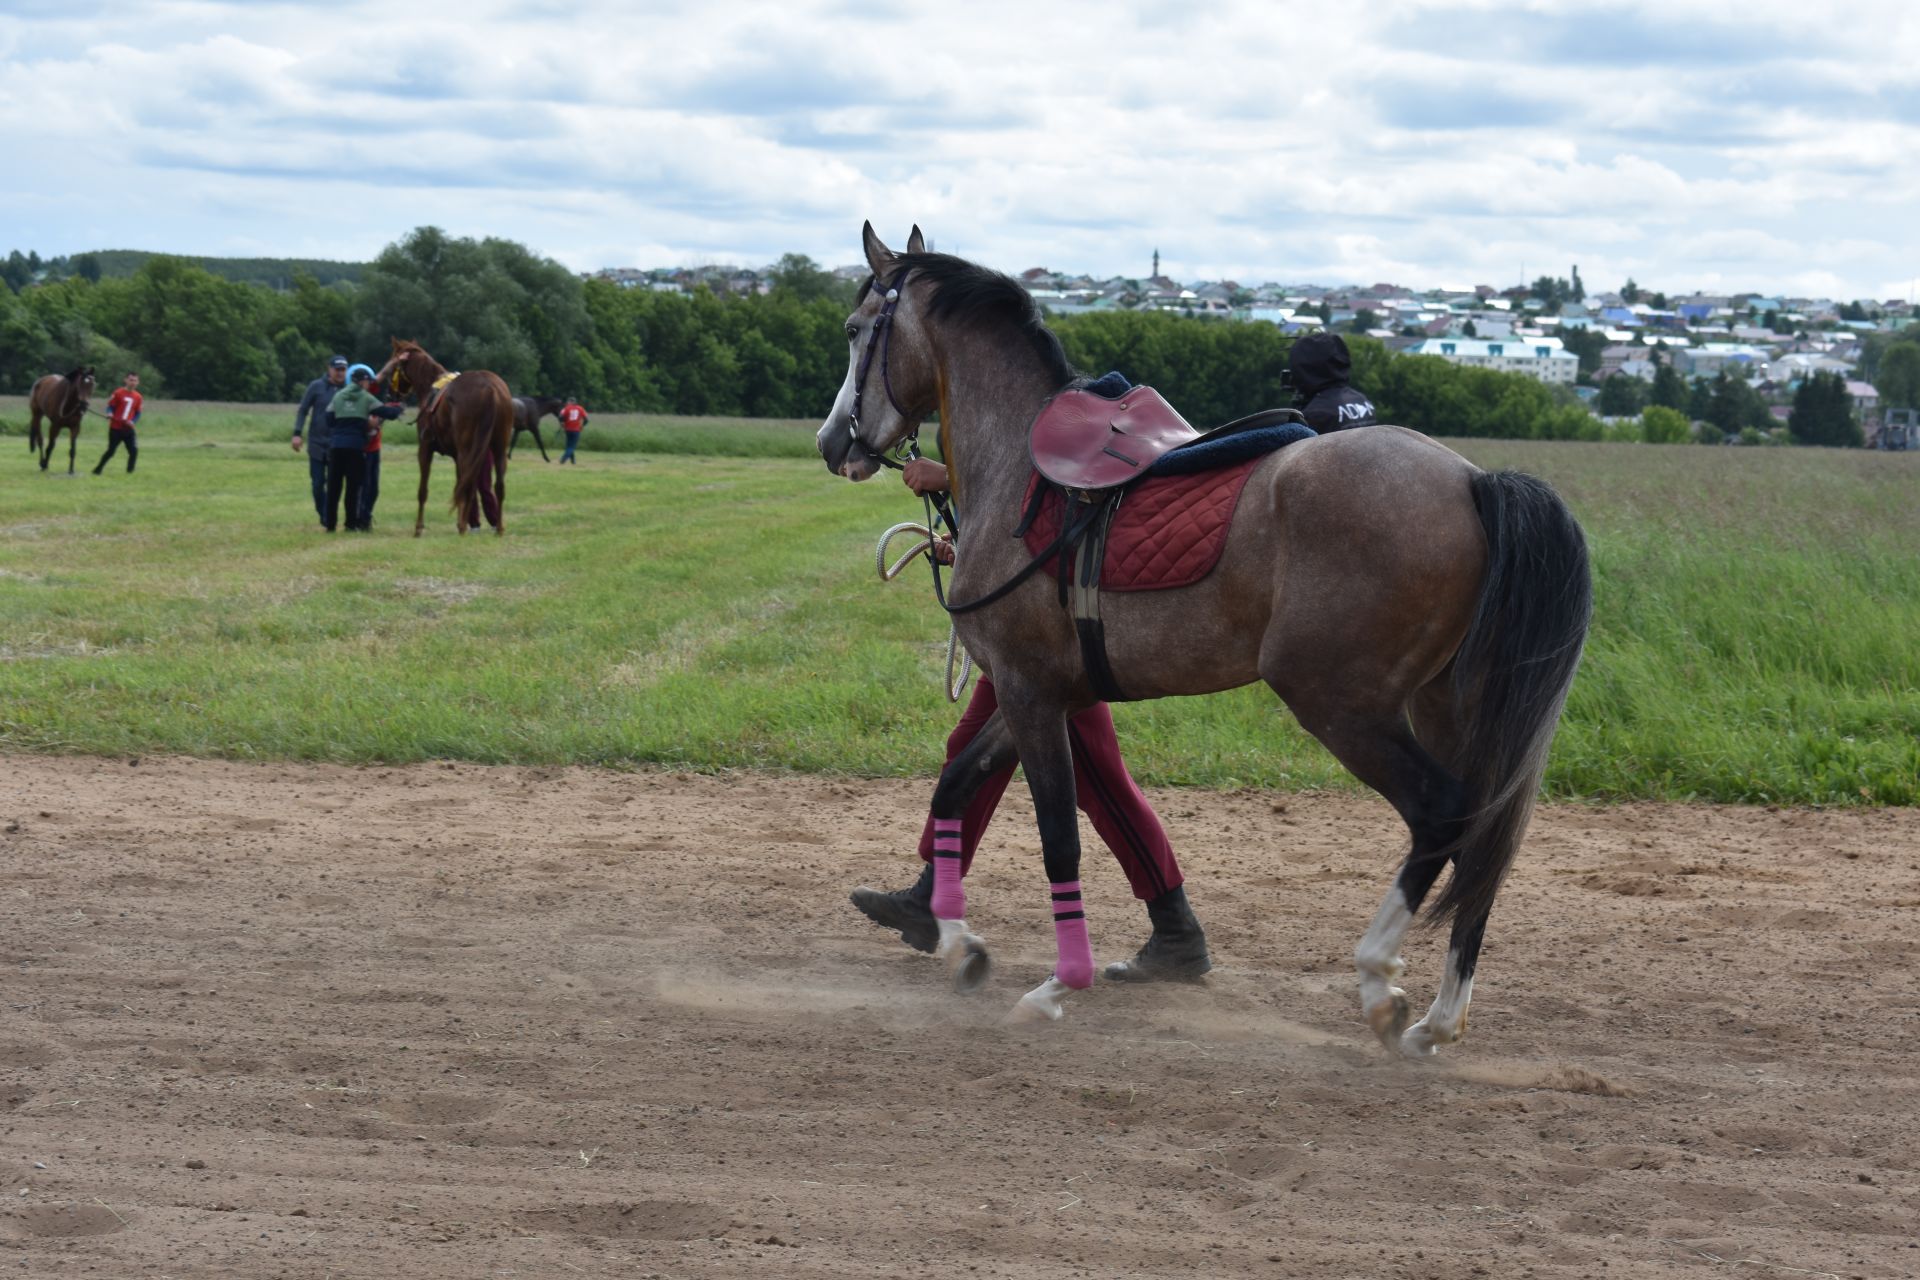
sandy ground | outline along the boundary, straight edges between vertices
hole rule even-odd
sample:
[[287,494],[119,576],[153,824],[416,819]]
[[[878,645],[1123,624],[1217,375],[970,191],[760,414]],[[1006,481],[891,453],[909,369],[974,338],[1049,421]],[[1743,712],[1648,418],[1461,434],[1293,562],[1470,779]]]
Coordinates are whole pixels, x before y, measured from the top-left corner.
[[[1000,969],[984,997],[950,995],[936,966],[853,916],[844,892],[858,881],[904,882],[926,784],[444,767],[369,769],[11,757],[0,771],[0,1274],[195,1277],[902,1276],[1722,1277],[1920,1275],[1919,814],[1640,806],[1547,808],[1495,916],[1468,1038],[1437,1066],[1392,1061],[1366,1037],[1349,952],[1382,891],[1401,836],[1384,804],[1348,796],[1158,792],[1221,966],[1200,988],[1095,988],[1056,1027],[1016,1031],[998,1021],[1052,955],[1029,806],[1012,802],[970,883],[975,923],[995,946]],[[1145,922],[1105,853],[1088,860],[1090,921],[1103,960],[1131,951]],[[1415,999],[1430,997],[1442,939],[1419,934],[1408,954]]]

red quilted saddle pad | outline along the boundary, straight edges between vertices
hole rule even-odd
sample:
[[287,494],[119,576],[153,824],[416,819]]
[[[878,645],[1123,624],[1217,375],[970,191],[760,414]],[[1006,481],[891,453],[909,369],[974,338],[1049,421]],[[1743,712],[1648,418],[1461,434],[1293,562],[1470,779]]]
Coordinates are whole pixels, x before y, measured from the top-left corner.
[[[1111,526],[1102,566],[1102,591],[1147,591],[1189,586],[1208,576],[1222,553],[1235,507],[1252,471],[1264,458],[1255,458],[1227,468],[1188,475],[1148,478],[1128,489]],[[1040,553],[1060,534],[1064,500],[1056,488],[1047,494],[1041,509],[1024,539],[1031,555]],[[1037,474],[1030,480],[1022,510],[1031,503]]]

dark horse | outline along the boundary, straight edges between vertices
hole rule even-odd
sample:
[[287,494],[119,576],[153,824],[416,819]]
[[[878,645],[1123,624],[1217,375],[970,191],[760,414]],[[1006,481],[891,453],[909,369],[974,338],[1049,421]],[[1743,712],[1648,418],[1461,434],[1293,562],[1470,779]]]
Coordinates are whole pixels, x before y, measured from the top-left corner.
[[504,534],[504,482],[514,414],[505,381],[489,371],[473,371],[451,375],[415,342],[393,338],[391,357],[375,377],[375,387],[400,395],[416,394],[420,408],[416,418],[419,436],[420,481],[415,536],[421,536],[433,457],[436,452],[452,457],[457,471],[451,503],[461,535],[480,524],[482,506],[497,534]]
[[[1564,504],[1544,482],[1512,472],[1487,473],[1420,433],[1383,425],[1311,438],[1265,457],[1243,490],[1218,567],[1194,586],[1105,596],[1101,605],[1112,675],[1133,698],[1204,694],[1263,680],[1346,768],[1392,803],[1411,831],[1412,847],[1356,952],[1363,1013],[1382,1043],[1416,1057],[1461,1037],[1487,915],[1524,834],[1590,621],[1591,590],[1584,536]],[[925,252],[917,227],[903,255],[888,250],[867,226],[863,246],[874,280],[845,324],[850,372],[817,439],[829,471],[857,482],[878,474],[883,458],[937,411],[963,533],[948,599],[964,606],[1009,583],[1031,560],[1016,529],[1029,479],[1028,427],[1045,403],[1075,378],[1059,344],[1018,282],[953,257]],[[1017,759],[1030,781],[1053,898],[1077,898],[1080,859],[1067,719],[1096,701],[1073,625],[1050,574],[1037,574],[978,610],[955,613],[960,638],[999,689],[999,714],[941,776],[931,807],[935,819],[959,819],[980,779]],[[1429,914],[1453,921],[1448,960],[1432,1009],[1413,1026],[1398,977],[1402,938],[1447,866],[1453,871]],[[1015,1008],[1019,1017],[1058,1018],[1068,991],[1091,984],[1093,968],[1081,911],[1056,907],[1057,969]],[[978,944],[961,919],[940,919],[941,953],[958,978],[975,972]]]
[[[74,474],[78,435],[83,417],[89,409],[89,399],[95,384],[95,369],[91,366],[82,366],[69,371],[66,375],[50,374],[38,379],[32,386],[29,398],[30,420],[29,450],[38,456],[40,469],[47,471],[60,431],[70,429],[69,475]],[[49,420],[49,429],[42,448],[41,422],[43,417]]]
[[556,416],[566,403],[565,398],[546,396],[519,396],[513,398],[514,414],[513,438],[508,451],[509,458],[522,432],[532,432],[543,461],[551,461],[545,451],[544,442],[539,429],[539,420],[544,416]]

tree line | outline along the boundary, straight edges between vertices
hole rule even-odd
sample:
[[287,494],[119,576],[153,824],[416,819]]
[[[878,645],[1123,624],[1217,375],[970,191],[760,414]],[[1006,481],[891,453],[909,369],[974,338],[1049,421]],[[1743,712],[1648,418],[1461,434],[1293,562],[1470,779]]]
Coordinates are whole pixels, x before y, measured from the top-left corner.
[[[21,393],[42,373],[90,362],[110,379],[135,370],[153,395],[261,403],[294,400],[334,351],[378,365],[392,335],[416,339],[450,368],[491,368],[517,392],[576,395],[600,410],[806,419],[823,415],[845,377],[847,356],[842,326],[856,287],[797,254],[781,259],[760,294],[665,293],[588,279],[509,240],[459,238],[425,226],[389,246],[353,280],[342,275],[326,283],[296,266],[287,289],[223,277],[189,259],[159,255],[107,265],[130,274],[100,273],[98,259],[49,284],[0,290],[0,392]],[[1282,377],[1292,339],[1274,325],[1142,311],[1112,311],[1055,318],[1052,323],[1074,365],[1096,374],[1111,368],[1159,389],[1197,425],[1206,427],[1291,398]],[[1548,387],[1527,376],[1453,365],[1439,358],[1397,355],[1375,340],[1353,336],[1353,382],[1373,399],[1381,418],[1444,436],[1558,439],[1608,439],[1608,429],[1566,387]],[[1738,432],[1772,425],[1749,386],[1735,377],[1688,384],[1665,366],[1645,399],[1624,412],[1658,406]]]

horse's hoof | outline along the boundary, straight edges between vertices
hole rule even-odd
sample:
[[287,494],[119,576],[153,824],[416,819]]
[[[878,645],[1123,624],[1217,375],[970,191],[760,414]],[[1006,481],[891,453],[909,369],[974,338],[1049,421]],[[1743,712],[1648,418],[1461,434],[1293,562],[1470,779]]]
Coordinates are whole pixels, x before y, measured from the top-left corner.
[[950,962],[950,971],[955,992],[965,994],[975,992],[985,985],[991,974],[992,962],[983,942],[976,937],[971,937],[965,942],[962,954]]
[[1377,1002],[1366,1011],[1367,1020],[1375,1035],[1385,1047],[1391,1050],[1397,1050],[1408,1025],[1410,1014],[1410,1007],[1404,992],[1398,988],[1390,988],[1388,997]]
[[1056,976],[1050,975],[1046,981],[1023,996],[1006,1018],[1008,1024],[1037,1024],[1059,1020],[1064,1015],[1064,999],[1074,991]]
[[1036,1001],[1029,995],[1021,999],[1008,1014],[1004,1020],[1007,1025],[1040,1025],[1061,1019],[1064,1013],[1064,1008],[1042,1001]]

